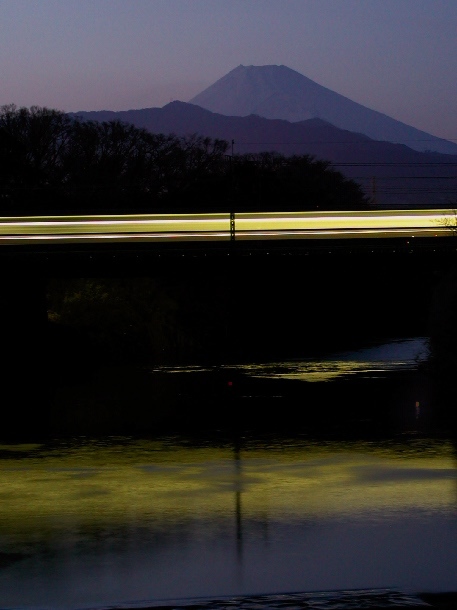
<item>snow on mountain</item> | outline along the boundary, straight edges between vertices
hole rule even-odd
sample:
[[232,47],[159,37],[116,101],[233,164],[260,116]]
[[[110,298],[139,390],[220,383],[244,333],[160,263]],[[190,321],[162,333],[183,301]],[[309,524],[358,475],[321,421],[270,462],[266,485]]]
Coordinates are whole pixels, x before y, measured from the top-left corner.
[[419,151],[430,151],[457,155],[457,144],[437,137],[417,129],[379,112],[368,108],[316,83],[305,76],[283,65],[249,66],[240,65],[189,101],[189,102],[218,114],[233,116],[247,116],[252,114],[271,119],[283,119],[294,123],[312,118],[320,118],[342,129],[364,134],[376,140],[402,144]]

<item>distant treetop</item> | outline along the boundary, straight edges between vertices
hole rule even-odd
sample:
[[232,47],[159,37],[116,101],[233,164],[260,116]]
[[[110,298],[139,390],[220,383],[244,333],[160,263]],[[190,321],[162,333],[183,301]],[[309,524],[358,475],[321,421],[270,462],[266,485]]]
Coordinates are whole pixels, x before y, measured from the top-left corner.
[[368,202],[359,185],[333,169],[329,162],[317,160],[307,155],[287,157],[279,154],[228,155],[230,145],[227,141],[195,135],[185,137],[155,133],[118,121],[87,121],[56,110],[34,106],[26,108],[9,105],[0,108],[0,202],[2,215],[104,213],[185,213],[219,211],[254,211],[364,209],[368,207]]

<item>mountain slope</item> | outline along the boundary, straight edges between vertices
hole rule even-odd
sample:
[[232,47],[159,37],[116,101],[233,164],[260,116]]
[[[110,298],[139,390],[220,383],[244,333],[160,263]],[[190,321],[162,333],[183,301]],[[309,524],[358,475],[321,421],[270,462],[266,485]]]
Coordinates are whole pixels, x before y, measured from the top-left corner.
[[375,196],[377,204],[387,206],[413,206],[448,207],[457,192],[457,180],[456,176],[457,156],[432,153],[418,152],[404,145],[373,140],[364,135],[340,129],[320,119],[312,119],[295,123],[283,120],[272,120],[253,115],[242,117],[219,115],[192,104],[175,101],[161,108],[154,108],[124,111],[96,111],[75,113],[83,119],[101,121],[119,120],[158,133],[186,136],[193,134],[234,141],[234,152],[239,154],[275,151],[285,155],[306,154],[329,161],[345,175],[358,181],[370,196]]
[[315,118],[320,118],[340,128],[364,134],[374,139],[404,144],[416,150],[422,151],[431,150],[447,154],[457,154],[457,144],[442,139],[405,124],[379,112],[372,110],[322,86],[303,75],[283,65],[251,66],[240,65],[193,98],[189,102],[216,113],[234,116],[246,116],[252,114],[271,119],[282,119],[294,122]]

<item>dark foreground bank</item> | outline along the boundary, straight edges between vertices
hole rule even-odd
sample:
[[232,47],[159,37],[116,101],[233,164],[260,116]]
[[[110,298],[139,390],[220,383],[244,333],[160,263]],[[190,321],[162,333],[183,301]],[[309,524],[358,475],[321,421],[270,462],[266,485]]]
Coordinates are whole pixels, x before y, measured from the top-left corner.
[[376,436],[392,437],[405,431],[427,431],[454,437],[457,433],[457,416],[452,408],[453,402],[434,381],[427,370],[387,371],[377,377],[355,374],[344,376],[333,381],[313,383],[292,379],[257,378],[233,369],[213,369],[167,373],[139,367],[107,367],[85,380],[70,381],[47,390],[47,403],[38,404],[32,400],[34,407],[25,419],[20,408],[11,412],[9,425],[0,432],[1,440],[19,442],[80,436],[108,436],[113,435],[151,437],[167,434],[202,434],[212,432],[224,432],[229,435],[271,431],[331,438],[362,438]]
[[181,600],[166,600],[155,602],[144,606],[140,603],[134,605],[108,606],[113,610],[117,608],[124,610],[188,610],[317,610],[363,610],[380,610],[400,608],[407,608],[411,610],[423,610],[427,608],[439,610],[449,610],[457,608],[457,592],[406,594],[398,591],[386,589],[365,590],[282,594],[247,596],[225,597],[211,599],[205,598]]
[[441,610],[452,610],[457,608],[457,592],[450,592],[446,593],[424,593],[419,596],[423,601],[429,604],[434,608]]

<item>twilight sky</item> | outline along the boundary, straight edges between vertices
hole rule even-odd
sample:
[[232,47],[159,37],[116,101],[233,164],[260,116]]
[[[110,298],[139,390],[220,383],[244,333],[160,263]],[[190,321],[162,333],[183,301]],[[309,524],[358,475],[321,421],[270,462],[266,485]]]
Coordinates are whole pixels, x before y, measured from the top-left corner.
[[240,64],[251,65],[284,64],[322,85],[353,100],[434,135],[457,141],[457,0],[0,0],[0,105],[14,103],[19,106],[45,106],[66,111],[160,107],[173,100],[187,101]]

